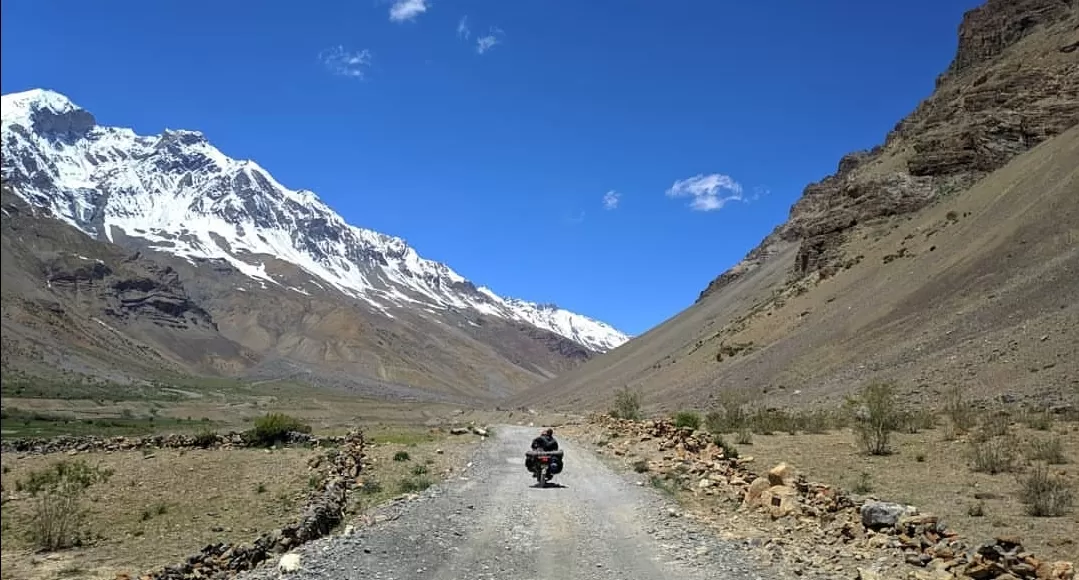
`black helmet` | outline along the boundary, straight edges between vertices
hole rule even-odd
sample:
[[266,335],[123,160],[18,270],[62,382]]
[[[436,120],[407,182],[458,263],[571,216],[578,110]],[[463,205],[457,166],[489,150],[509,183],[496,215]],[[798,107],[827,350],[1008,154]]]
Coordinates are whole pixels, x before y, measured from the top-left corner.
[[542,432],[544,436],[545,435],[550,437],[553,436],[553,429],[551,428],[547,428]]

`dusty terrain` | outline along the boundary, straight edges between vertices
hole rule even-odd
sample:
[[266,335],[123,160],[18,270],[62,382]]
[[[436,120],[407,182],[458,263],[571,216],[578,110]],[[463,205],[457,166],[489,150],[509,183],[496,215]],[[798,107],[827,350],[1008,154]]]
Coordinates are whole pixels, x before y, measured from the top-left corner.
[[[1014,471],[992,475],[974,473],[962,462],[967,453],[956,444],[933,445],[951,456],[922,457],[926,439],[940,434],[932,430],[897,438],[895,455],[868,459],[855,451],[850,433],[753,436],[753,445],[733,445],[733,437],[724,435],[718,447],[710,433],[676,428],[670,421],[654,420],[635,422],[599,417],[562,429],[578,441],[585,441],[608,465],[676,498],[686,511],[724,539],[748,542],[759,549],[754,553],[797,575],[821,574],[829,578],[944,580],[954,578],[1073,578],[1079,550],[1074,540],[1075,510],[1052,517],[1031,517],[1020,512],[1017,483],[1038,464],[1045,465],[1023,446]],[[1020,439],[1058,436],[1064,440],[1065,463],[1050,462],[1050,471],[1077,491],[1079,484],[1071,456],[1078,448],[1074,422],[1036,433],[1021,432]],[[908,514],[899,518],[899,525],[867,528],[865,507],[880,501]],[[1026,562],[1011,570],[983,559],[1010,551]],[[980,514],[971,510],[981,497]]]
[[[309,462],[323,451],[298,447],[275,449],[214,449],[99,452],[26,456],[6,452],[3,457],[3,578],[34,580],[59,577],[111,579],[120,573],[136,574],[180,562],[207,545],[218,542],[250,542],[262,532],[282,526],[296,517],[315,475]],[[373,427],[369,434],[361,486],[352,492],[346,511],[346,522],[363,523],[375,507],[423,489],[460,471],[479,437],[473,434],[450,435],[444,430],[402,426]],[[93,466],[111,470],[111,477],[88,488],[85,506],[90,510],[83,526],[89,538],[85,547],[38,553],[25,535],[32,501],[22,490],[30,473],[64,459],[81,459]]]
[[[674,504],[654,489],[639,486],[611,471],[585,447],[566,441],[566,470],[554,480],[563,487],[535,488],[523,465],[523,453],[535,431],[526,427],[496,426],[493,437],[480,446],[465,473],[425,492],[418,500],[390,507],[378,523],[356,529],[353,533],[316,541],[297,550],[299,565],[290,575],[298,579],[379,578],[385,580],[443,578],[556,578],[565,580],[697,578],[751,579],[779,577],[774,571],[753,565],[744,546],[715,538],[690,521],[670,514]],[[280,572],[268,567],[240,578],[277,578]]]
[[963,20],[955,64],[939,79],[936,91],[890,133],[881,147],[843,157],[836,174],[808,187],[783,224],[742,261],[714,281],[693,306],[632,341],[510,401],[514,404],[568,408],[605,408],[623,385],[641,391],[649,408],[668,411],[709,405],[720,390],[742,389],[768,403],[798,407],[833,402],[870,379],[896,379],[912,401],[934,404],[951,386],[965,386],[984,399],[999,397],[1036,406],[1079,403],[1079,258],[1079,66],[1072,49],[1079,40],[1079,11],[1074,2],[991,0]]

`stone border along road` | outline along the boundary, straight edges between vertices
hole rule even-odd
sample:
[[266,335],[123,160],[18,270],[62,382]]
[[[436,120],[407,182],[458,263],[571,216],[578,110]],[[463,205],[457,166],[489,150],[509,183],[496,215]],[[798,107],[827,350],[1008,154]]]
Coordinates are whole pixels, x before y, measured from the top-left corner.
[[467,580],[760,580],[776,578],[776,573],[756,566],[745,544],[729,542],[679,516],[673,501],[649,486],[640,486],[607,467],[580,442],[559,440],[565,452],[565,469],[552,481],[565,487],[534,488],[535,481],[524,467],[524,454],[537,429],[506,425],[495,427],[493,436],[478,446],[470,467],[456,478],[434,485],[414,500],[385,506],[374,518],[377,523],[306,544],[283,558],[279,567],[265,566],[237,577],[243,580],[297,579]]

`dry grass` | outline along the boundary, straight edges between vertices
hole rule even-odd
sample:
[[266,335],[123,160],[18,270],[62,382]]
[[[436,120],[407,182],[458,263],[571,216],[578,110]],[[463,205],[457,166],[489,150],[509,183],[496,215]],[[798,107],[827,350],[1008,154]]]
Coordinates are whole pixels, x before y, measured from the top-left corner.
[[[1079,561],[1079,542],[1074,535],[1079,526],[1079,508],[1056,517],[1032,517],[1023,502],[1023,481],[1045,462],[1032,460],[1039,441],[1054,440],[1054,456],[1058,452],[1068,458],[1079,458],[1079,423],[1055,423],[1050,433],[1016,424],[1010,425],[1007,436],[996,434],[978,443],[974,435],[946,442],[943,428],[923,431],[917,434],[897,433],[893,435],[894,454],[887,456],[871,456],[861,453],[855,437],[848,431],[814,435],[756,435],[751,446],[742,447],[742,456],[753,456],[757,471],[762,471],[784,460],[813,480],[839,485],[850,491],[870,489],[862,492],[884,499],[910,503],[925,511],[939,515],[960,532],[974,540],[987,539],[997,534],[1014,534],[1023,538],[1026,547],[1041,557]],[[972,446],[985,445],[985,441],[992,441],[991,446],[1008,446],[1009,470],[993,474],[974,471],[971,453]],[[1048,473],[1066,482],[1073,489],[1079,490],[1079,472],[1072,461],[1066,464],[1049,466]]]
[[450,477],[459,472],[469,460],[468,456],[480,438],[475,435],[450,435],[440,429],[400,426],[390,427],[374,427],[367,434],[369,445],[366,452],[367,471],[363,477],[361,492],[353,495],[350,503],[348,516],[362,520],[370,508],[405,494],[418,492],[439,481]]
[[[119,572],[135,573],[178,562],[211,542],[250,541],[262,532],[283,525],[296,516],[313,481],[306,461],[321,450],[286,448],[272,450],[208,450],[102,453],[86,453],[77,455],[91,465],[114,470],[107,482],[93,485],[87,495],[89,511],[86,528],[93,540],[83,547],[45,554],[36,553],[27,536],[27,521],[32,505],[26,493],[15,493],[16,482],[25,481],[31,473],[68,456],[64,455],[19,457],[13,454],[3,455],[3,578],[35,580],[65,576],[111,580]],[[373,506],[407,493],[418,491],[460,470],[479,437],[473,435],[451,436],[443,429],[395,425],[370,427],[364,481],[368,490],[353,494],[346,518],[359,522]]]
[[132,452],[79,454],[87,463],[114,471],[108,481],[90,486],[87,495],[88,518],[84,525],[93,539],[88,546],[45,555],[35,555],[25,533],[32,503],[24,493],[15,492],[16,482],[66,456],[35,456],[20,458],[8,453],[3,456],[4,475],[3,578],[50,578],[64,569],[81,570],[79,577],[110,578],[123,571],[133,573],[179,561],[209,543],[224,541],[251,541],[259,532],[285,524],[296,512],[310,483],[307,459],[318,451],[296,448],[269,451],[257,450],[159,450],[151,454]]

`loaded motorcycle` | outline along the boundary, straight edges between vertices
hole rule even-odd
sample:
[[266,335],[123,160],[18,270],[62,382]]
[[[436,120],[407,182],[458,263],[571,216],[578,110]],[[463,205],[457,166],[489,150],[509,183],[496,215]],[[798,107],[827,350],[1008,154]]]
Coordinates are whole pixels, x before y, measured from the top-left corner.
[[563,468],[563,450],[550,451],[536,450],[530,450],[526,452],[526,467],[534,476],[538,484],[542,487],[546,487],[554,475],[560,473]]

